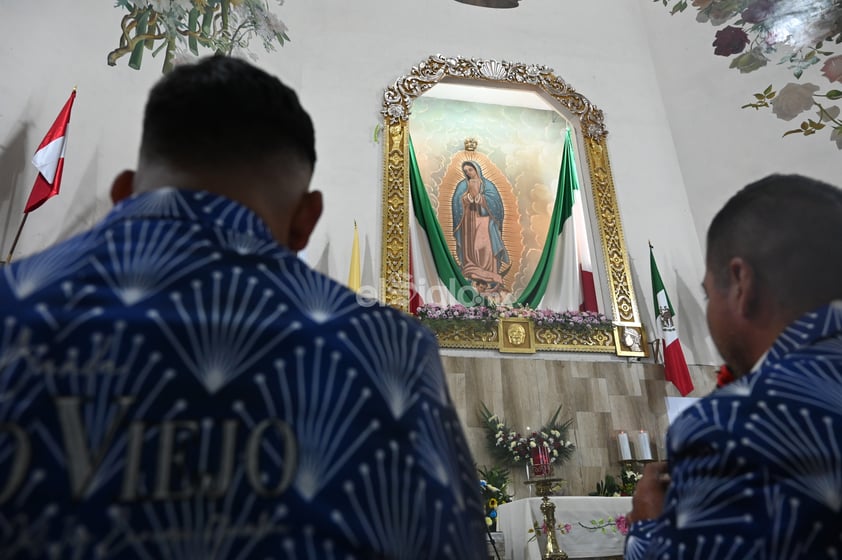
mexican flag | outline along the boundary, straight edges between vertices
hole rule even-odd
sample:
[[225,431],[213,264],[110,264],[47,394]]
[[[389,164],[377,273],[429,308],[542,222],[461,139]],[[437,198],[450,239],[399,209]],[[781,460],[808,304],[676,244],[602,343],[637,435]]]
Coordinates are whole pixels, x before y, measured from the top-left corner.
[[656,263],[651,244],[650,247],[650,257],[651,277],[655,307],[657,330],[662,341],[665,372],[666,379],[672,382],[683,397],[691,392],[694,388],[674,323],[675,313],[666,291]]

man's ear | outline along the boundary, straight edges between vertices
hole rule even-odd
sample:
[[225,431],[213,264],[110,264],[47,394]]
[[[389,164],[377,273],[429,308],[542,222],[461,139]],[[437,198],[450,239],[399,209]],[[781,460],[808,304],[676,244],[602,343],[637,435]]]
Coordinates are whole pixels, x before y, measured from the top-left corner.
[[116,176],[112,183],[110,194],[113,205],[116,204],[126,198],[127,198],[133,194],[133,185],[135,174],[135,172],[131,170],[124,170]]
[[729,263],[729,273],[730,279],[729,294],[732,299],[732,304],[741,317],[748,318],[753,316],[757,307],[757,302],[759,295],[756,276],[752,267],[743,259],[739,257],[734,257]]
[[319,191],[312,191],[304,194],[301,199],[292,217],[290,227],[287,243],[289,249],[295,252],[302,250],[306,246],[313,231],[322,213],[323,207],[322,193]]

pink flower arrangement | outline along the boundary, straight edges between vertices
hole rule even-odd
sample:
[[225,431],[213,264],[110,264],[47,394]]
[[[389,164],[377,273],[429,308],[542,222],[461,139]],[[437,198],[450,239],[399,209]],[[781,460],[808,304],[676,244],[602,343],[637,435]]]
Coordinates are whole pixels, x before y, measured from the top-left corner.
[[613,324],[605,315],[596,312],[582,311],[557,311],[511,306],[486,306],[480,305],[468,307],[460,304],[449,306],[443,306],[436,304],[424,304],[417,309],[416,314],[424,323],[434,323],[438,321],[464,320],[484,322],[489,326],[496,323],[501,318],[517,317],[531,319],[536,326],[555,326],[580,330],[597,329],[610,330]]

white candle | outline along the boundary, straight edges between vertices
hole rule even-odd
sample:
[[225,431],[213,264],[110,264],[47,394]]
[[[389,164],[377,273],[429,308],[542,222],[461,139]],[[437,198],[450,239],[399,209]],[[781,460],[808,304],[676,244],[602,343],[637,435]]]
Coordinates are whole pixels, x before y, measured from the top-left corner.
[[618,439],[620,455],[620,460],[626,461],[627,460],[631,460],[632,458],[628,435],[626,432],[622,431],[618,434]]
[[639,460],[651,460],[652,458],[649,437],[648,432],[644,430],[640,430],[637,437],[637,455]]

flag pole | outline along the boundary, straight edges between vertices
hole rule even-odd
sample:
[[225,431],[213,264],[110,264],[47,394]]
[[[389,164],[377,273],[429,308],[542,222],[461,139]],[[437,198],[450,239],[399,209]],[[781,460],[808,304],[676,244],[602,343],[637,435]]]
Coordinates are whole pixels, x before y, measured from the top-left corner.
[[8,255],[4,264],[8,264],[11,263],[14,251],[19,240],[24,226],[27,219],[29,213],[27,211],[24,215],[16,234],[10,250]]
[[[38,170],[35,183],[27,200],[23,218],[16,234],[7,258],[4,264],[10,263],[30,211],[36,209],[48,199],[57,194],[60,182],[66,145],[67,129],[70,119],[70,115],[77,91],[78,86],[74,85],[70,96],[39,146],[32,163]],[[55,145],[57,141],[61,141],[57,152],[49,147]],[[51,169],[47,176],[42,173],[47,168]]]

